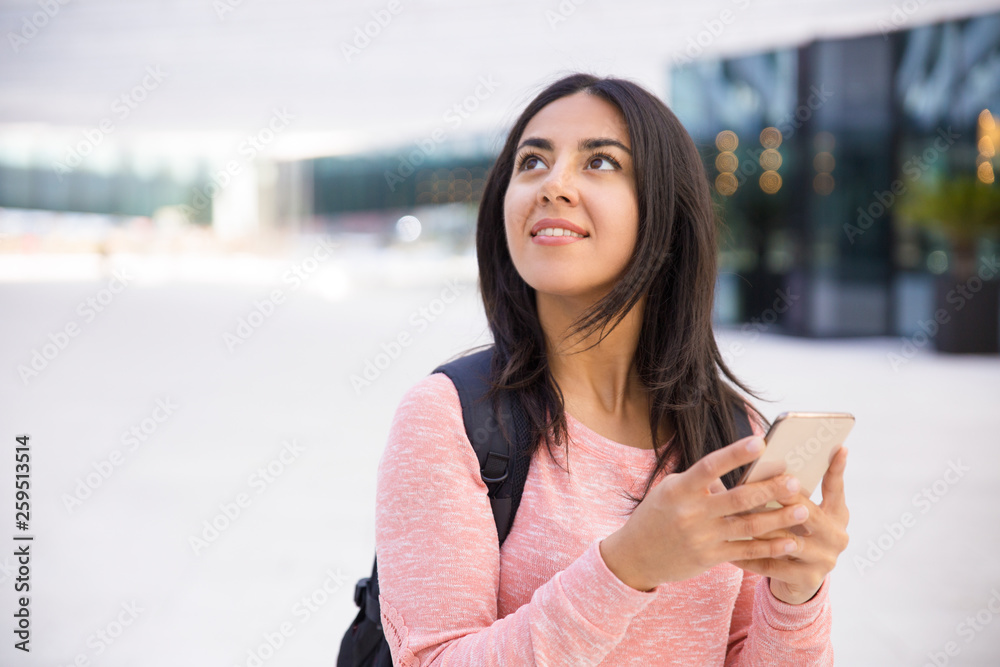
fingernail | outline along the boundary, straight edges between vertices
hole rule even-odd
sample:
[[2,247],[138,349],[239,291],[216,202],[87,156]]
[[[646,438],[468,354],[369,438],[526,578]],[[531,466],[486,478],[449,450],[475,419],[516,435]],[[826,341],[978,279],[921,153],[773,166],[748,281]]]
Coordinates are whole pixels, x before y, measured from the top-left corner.
[[754,437],[756,438],[751,439],[746,446],[748,452],[752,453],[756,453],[764,449],[764,443],[762,439],[758,437]]
[[786,553],[790,553],[796,550],[797,546],[795,542],[787,542],[785,545],[784,550]]
[[805,520],[808,516],[808,509],[802,506],[800,506],[794,511],[793,515],[795,519],[800,521]]
[[800,487],[800,484],[797,478],[791,476],[786,483],[786,487],[788,491],[793,493],[798,491]]

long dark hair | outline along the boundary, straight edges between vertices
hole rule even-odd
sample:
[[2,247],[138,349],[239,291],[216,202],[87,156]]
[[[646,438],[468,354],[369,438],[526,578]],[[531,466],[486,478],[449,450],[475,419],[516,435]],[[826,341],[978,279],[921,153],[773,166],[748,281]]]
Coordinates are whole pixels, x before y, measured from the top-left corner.
[[[600,341],[645,294],[646,298],[634,363],[639,379],[650,393],[649,423],[656,453],[656,465],[644,486],[643,498],[672,455],[678,454],[678,472],[686,470],[701,457],[737,439],[732,410],[746,402],[724,377],[751,396],[756,395],[736,378],[721,358],[711,325],[716,271],[716,220],[705,169],[693,140],[667,105],[634,82],[579,73],[558,79],[534,98],[516,120],[488,176],[479,208],[476,237],[481,295],[495,346],[491,376],[493,400],[507,390],[522,403],[533,433],[531,453],[543,439],[549,450],[568,440],[563,397],[549,370],[543,333],[537,314],[534,291],[516,271],[505,239],[504,200],[513,169],[517,143],[529,121],[550,102],[584,90],[616,106],[624,116],[631,144],[639,212],[637,243],[618,283],[574,323],[572,334],[601,332]],[[668,446],[656,439],[667,419],[673,423],[676,432]],[[737,482],[740,471],[731,472],[723,480],[728,488]],[[761,414],[751,407],[751,416],[765,423]]]

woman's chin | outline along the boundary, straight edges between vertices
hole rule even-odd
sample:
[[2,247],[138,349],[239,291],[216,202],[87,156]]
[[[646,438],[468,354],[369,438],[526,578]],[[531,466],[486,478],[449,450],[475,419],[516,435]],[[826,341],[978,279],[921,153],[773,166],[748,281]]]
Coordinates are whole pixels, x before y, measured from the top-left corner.
[[553,280],[549,279],[529,283],[538,297],[553,299],[574,300],[591,303],[597,301],[607,293],[607,288],[600,285],[588,283],[584,284],[578,281],[560,280]]

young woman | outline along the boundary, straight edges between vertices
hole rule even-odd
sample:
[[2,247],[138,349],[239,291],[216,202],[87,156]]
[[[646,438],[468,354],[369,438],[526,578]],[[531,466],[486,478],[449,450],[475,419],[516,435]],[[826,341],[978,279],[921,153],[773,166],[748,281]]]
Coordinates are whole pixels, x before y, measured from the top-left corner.
[[[765,420],[752,408],[755,436],[737,440],[731,408],[745,401],[727,380],[747,392],[722,361],[710,324],[716,267],[715,223],[706,175],[693,142],[669,108],[631,81],[577,74],[557,81],[537,96],[518,117],[488,179],[478,217],[477,243],[482,297],[496,347],[492,381],[522,401],[537,437],[518,513],[501,549],[475,452],[466,436],[457,391],[446,375],[432,374],[412,386],[399,405],[379,468],[376,531],[382,623],[396,665],[832,665],[828,575],[847,542],[843,478],[847,450],[840,451],[822,482],[823,502],[816,506],[787,475],[733,489],[741,468],[760,455]],[[785,506],[773,512],[740,514],[772,499]]]

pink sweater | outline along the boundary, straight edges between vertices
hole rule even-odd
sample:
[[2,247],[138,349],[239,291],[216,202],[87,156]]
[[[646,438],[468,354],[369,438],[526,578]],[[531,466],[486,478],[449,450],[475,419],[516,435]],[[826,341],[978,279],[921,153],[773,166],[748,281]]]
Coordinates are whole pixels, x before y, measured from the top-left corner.
[[[833,665],[828,579],[813,600],[799,606],[782,603],[771,594],[766,580],[725,562],[690,580],[659,585],[651,592],[638,591],[623,583],[608,569],[599,552],[599,542],[624,524],[631,506],[622,489],[638,493],[654,462],[653,452],[616,443],[596,433],[568,414],[570,474],[559,467],[542,444],[534,455],[512,530],[499,550],[495,525],[478,461],[466,435],[457,390],[444,374],[424,377],[406,393],[397,410],[379,467],[377,489],[376,542],[383,627],[396,665],[641,665],[726,666]],[[565,462],[565,448],[555,450],[558,460]]]

